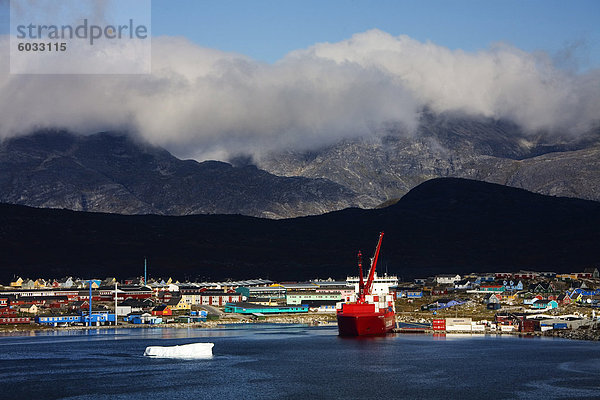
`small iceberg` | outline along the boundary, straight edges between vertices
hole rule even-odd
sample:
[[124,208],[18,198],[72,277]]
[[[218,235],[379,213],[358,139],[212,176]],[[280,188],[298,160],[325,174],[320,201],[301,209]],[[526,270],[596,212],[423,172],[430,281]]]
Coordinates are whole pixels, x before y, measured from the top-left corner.
[[215,343],[195,343],[191,344],[170,346],[149,346],[145,348],[144,356],[158,358],[180,358],[187,359],[210,358],[212,357],[212,349]]

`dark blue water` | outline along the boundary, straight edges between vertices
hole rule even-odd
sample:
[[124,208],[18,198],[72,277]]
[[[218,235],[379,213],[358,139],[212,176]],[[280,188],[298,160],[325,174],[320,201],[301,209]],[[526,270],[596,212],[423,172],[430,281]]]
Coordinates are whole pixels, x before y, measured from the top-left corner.
[[[264,324],[227,327],[216,329],[134,329],[50,332],[26,336],[0,336],[0,398],[5,399],[386,399],[545,399],[600,398],[600,343],[546,338],[522,338],[511,336],[448,336],[444,339],[423,335],[396,335],[369,339],[339,338],[335,327],[284,326]],[[147,345],[172,345],[209,341],[214,343],[214,358],[207,360],[177,360],[144,358],[142,354]]]

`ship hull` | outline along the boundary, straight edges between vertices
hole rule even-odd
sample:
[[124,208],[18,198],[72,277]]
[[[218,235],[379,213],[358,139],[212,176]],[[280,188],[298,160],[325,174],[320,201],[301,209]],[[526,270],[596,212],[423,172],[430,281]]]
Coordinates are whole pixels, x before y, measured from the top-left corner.
[[364,336],[385,335],[393,330],[395,322],[395,316],[393,312],[385,312],[387,313],[358,314],[350,313],[352,314],[338,313],[337,317],[338,327],[339,336]]

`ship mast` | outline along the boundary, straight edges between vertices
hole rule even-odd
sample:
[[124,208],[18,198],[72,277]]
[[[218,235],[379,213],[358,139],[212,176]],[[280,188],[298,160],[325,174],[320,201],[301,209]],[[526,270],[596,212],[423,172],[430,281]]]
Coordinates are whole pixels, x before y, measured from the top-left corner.
[[362,263],[362,257],[359,251],[359,266],[360,274],[359,293],[359,297],[358,302],[364,302],[366,296],[371,294],[374,278],[376,268],[381,245],[384,232],[381,232],[379,238],[375,251],[373,258],[371,260],[371,264],[368,277],[366,282],[363,286]]
[[364,301],[364,282],[362,264],[362,254],[360,250],[359,249],[358,256],[359,277],[359,282],[358,299],[359,303]]

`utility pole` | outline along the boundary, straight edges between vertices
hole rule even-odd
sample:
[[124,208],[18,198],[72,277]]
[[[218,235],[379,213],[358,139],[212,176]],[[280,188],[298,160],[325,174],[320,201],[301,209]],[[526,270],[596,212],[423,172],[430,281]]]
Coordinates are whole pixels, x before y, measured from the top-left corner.
[[115,328],[117,325],[118,320],[117,305],[117,283],[115,280]]
[[92,327],[92,279],[90,279],[89,282],[89,312],[88,319],[89,317],[89,322],[88,326]]

